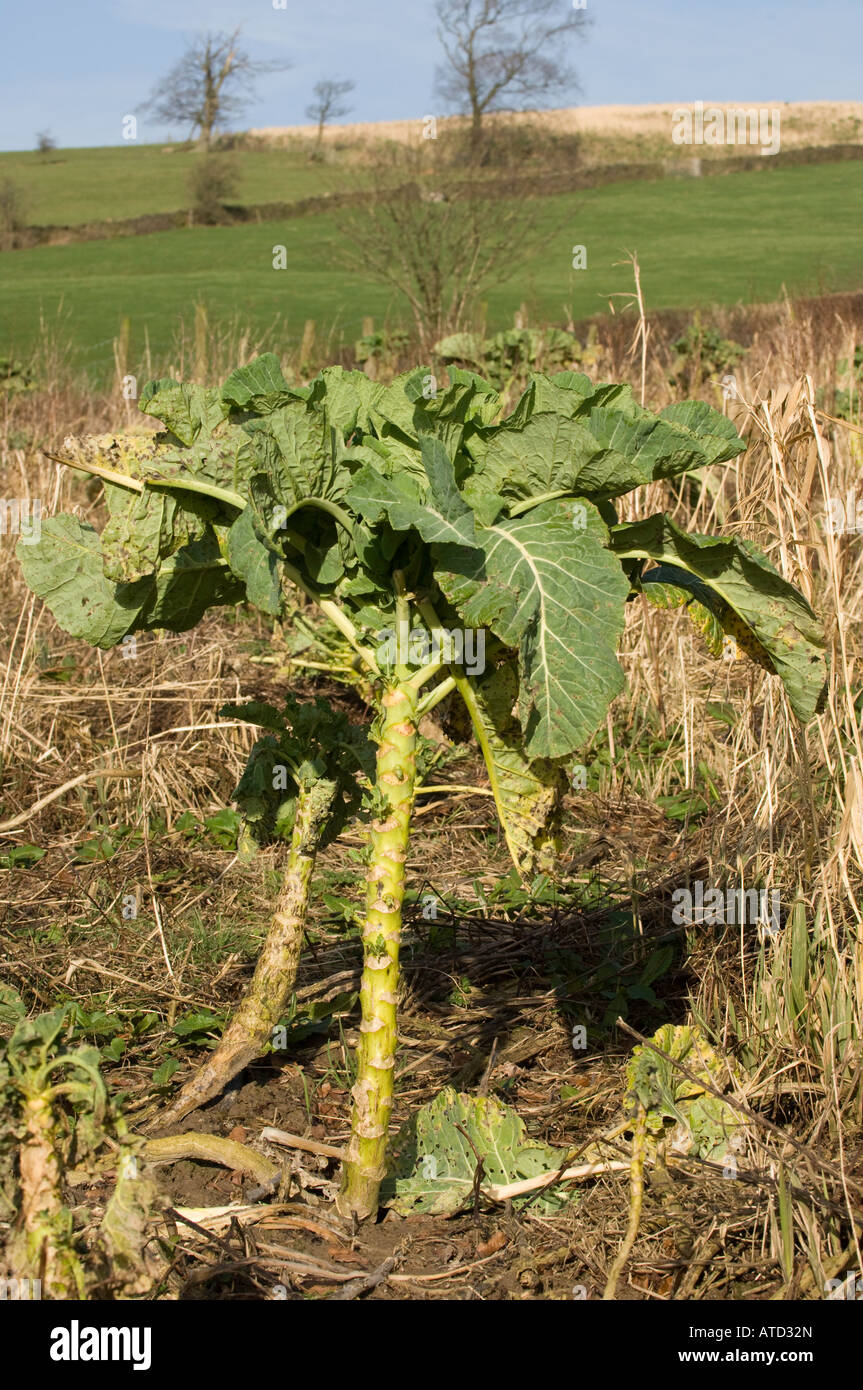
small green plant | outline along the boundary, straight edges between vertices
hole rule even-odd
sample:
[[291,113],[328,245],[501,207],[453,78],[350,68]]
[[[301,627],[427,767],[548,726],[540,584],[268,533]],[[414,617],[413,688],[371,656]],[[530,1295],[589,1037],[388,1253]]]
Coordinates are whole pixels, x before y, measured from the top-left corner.
[[95,1046],[81,1045],[64,1051],[64,1035],[69,1029],[68,1007],[26,1019],[23,1003],[13,990],[4,988],[0,997],[0,1015],[11,1033],[0,1048],[0,1099],[5,1119],[0,1146],[0,1184],[4,1200],[19,1214],[15,1230],[6,1251],[15,1278],[41,1281],[45,1296],[59,1300],[85,1297],[84,1272],[72,1212],[64,1203],[62,1189],[65,1167],[72,1157],[78,1164],[96,1153],[109,1134],[115,1142],[126,1135],[123,1120],[113,1113],[99,1069],[100,1055]]
[[462,976],[457,979],[448,999],[450,1003],[453,1007],[462,1008],[466,1007],[470,1004],[471,986],[471,982],[469,976]]
[[75,850],[75,858],[78,863],[89,863],[104,862],[111,859],[125,843],[128,848],[142,841],[142,833],[139,829],[121,824],[112,829],[78,844]]
[[362,367],[370,378],[377,379],[385,374],[393,375],[399,359],[406,356],[410,347],[410,336],[407,332],[399,330],[374,330],[355,341],[354,354],[357,364]]
[[[154,440],[87,450],[74,464],[104,479],[109,520],[101,535],[77,516],[48,517],[39,543],[18,549],[25,578],[68,633],[109,649],[134,630],[188,630],[212,607],[247,601],[272,618],[282,617],[286,585],[300,590],[349,642],[373,689],[375,766],[364,803],[367,844],[360,1029],[351,1131],[338,1206],[343,1216],[364,1219],[377,1212],[393,1097],[400,940],[411,815],[417,791],[418,722],[454,691],[462,700],[484,759],[501,826],[515,866],[525,883],[554,871],[557,819],[572,759],[599,727],[625,680],[616,655],[628,598],[643,592],[667,608],[684,603],[715,645],[730,634],[762,668],[780,677],[793,714],[805,721],[817,712],[825,681],[824,634],[808,603],[746,539],[689,533],[665,513],[621,523],[613,503],[639,487],[732,460],[746,448],[730,421],[704,402],[680,402],[654,414],[637,403],[628,385],[594,383],[579,373],[535,374],[508,415],[496,387],[471,372],[452,367],[445,388],[423,367],[382,386],[362,374],[329,367],[304,389],[289,386],[274,356],[267,354],[233,373],[219,391],[163,379],[144,388],[140,406],[166,426]],[[274,998],[295,964],[316,845],[338,799],[337,770],[349,766],[343,738],[320,740],[289,710],[281,717],[300,746],[284,749],[298,797],[286,887],[291,911],[276,911],[289,936],[259,967]],[[282,745],[288,733],[248,710]]]
[[90,1000],[87,1007],[77,1001],[67,1004],[65,1025],[70,1040],[84,1040],[97,1046],[102,1063],[118,1062],[124,1056],[128,1042],[132,1039],[141,1039],[158,1025],[158,1015],[150,1011],[138,1010],[118,1010],[110,1006],[109,996],[97,996]]
[[6,869],[25,868],[31,867],[43,858],[47,851],[35,845],[27,843],[16,845],[8,851],[0,856],[0,868]]
[[[863,345],[859,345],[855,348],[852,366],[848,358],[839,359],[836,364],[837,378],[848,384],[836,388],[832,411],[838,418],[850,421],[858,421],[861,417],[861,401],[863,401]],[[818,396],[824,395],[823,387]],[[818,402],[823,405],[823,401]]]
[[506,330],[484,339],[478,334],[465,332],[449,336],[436,343],[433,350],[448,367],[455,364],[481,372],[499,391],[503,391],[515,381],[524,379],[532,372],[558,370],[575,367],[583,358],[583,346],[568,330],[548,328],[543,330],[525,329]]
[[735,341],[723,338],[716,328],[704,325],[697,316],[683,334],[673,345],[675,356],[669,375],[670,384],[683,391],[696,391],[704,382],[731,372],[745,356],[746,349]]
[[[29,368],[19,360],[7,355],[0,355],[0,394],[17,394],[37,390],[37,384]],[[0,239],[4,234],[3,229],[5,225],[4,218],[8,215],[4,209],[2,188],[0,188]],[[10,442],[10,447],[25,447],[22,445],[15,445]]]

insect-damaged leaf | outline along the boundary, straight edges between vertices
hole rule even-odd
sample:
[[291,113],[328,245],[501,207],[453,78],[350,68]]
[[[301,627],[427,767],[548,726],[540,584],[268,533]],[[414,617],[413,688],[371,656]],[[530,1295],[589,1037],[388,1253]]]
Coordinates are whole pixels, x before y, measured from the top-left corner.
[[[530,1138],[517,1111],[492,1097],[473,1097],[448,1087],[410,1118],[393,1141],[388,1172],[381,1186],[381,1203],[402,1214],[452,1214],[473,1198],[479,1154],[483,1167],[482,1182],[498,1185],[555,1172],[566,1166],[567,1154]],[[532,1196],[531,1209],[553,1213],[574,1199],[572,1189],[558,1189]]]
[[118,644],[128,632],[163,628],[181,632],[195,625],[210,606],[239,602],[244,596],[244,588],[231,574],[221,556],[213,533],[180,549],[154,572],[132,583],[115,584],[105,577],[99,537],[93,528],[74,517],[61,515],[43,521],[40,543],[18,547],[25,579],[33,591],[46,602],[62,629],[105,650]]
[[441,589],[469,627],[487,628],[519,654],[518,716],[524,732],[525,750],[529,758],[564,757],[585,743],[601,721],[611,700],[623,688],[624,678],[615,653],[624,622],[624,603],[629,586],[619,564],[605,547],[607,531],[595,508],[583,502],[577,514],[569,501],[546,502],[525,515],[477,529],[478,550],[447,546],[438,549],[435,574]]
[[230,407],[217,389],[176,382],[170,377],[147,383],[142,390],[139,402],[140,410],[162,421],[167,429],[184,445],[192,445],[201,433],[209,433],[228,415]]
[[[238,603],[245,597],[244,585],[234,577],[221,555],[215,535],[209,531],[202,539],[183,547],[162,563],[154,574],[139,582],[143,590],[143,601],[134,622],[134,629],[151,630],[162,628],[177,632],[185,631],[194,626],[210,608]],[[137,594],[139,586],[117,586],[121,601],[124,590],[134,588]]]
[[69,515],[59,515],[43,520],[40,540],[35,544],[19,544],[17,551],[26,583],[47,604],[61,628],[72,636],[104,649],[112,648],[131,630],[147,590],[147,580],[121,589],[129,603],[118,601],[118,587],[105,577],[98,533],[89,524]]
[[167,493],[145,489],[141,494],[108,483],[105,492],[111,516],[102,533],[101,544],[106,578],[117,583],[129,583],[150,574],[161,560],[193,539],[200,539],[217,508],[205,498],[188,495],[182,500]]

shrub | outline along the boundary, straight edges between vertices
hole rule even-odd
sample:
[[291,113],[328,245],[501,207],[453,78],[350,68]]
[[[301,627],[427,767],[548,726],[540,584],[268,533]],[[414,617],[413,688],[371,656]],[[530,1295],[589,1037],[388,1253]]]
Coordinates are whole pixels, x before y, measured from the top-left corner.
[[188,186],[192,201],[191,210],[192,222],[203,225],[219,225],[227,220],[226,202],[236,197],[239,179],[235,165],[223,155],[208,155],[201,158],[195,165],[189,177]]
[[0,250],[11,250],[23,244],[23,234],[26,229],[26,205],[23,192],[11,179],[7,178],[0,182]]

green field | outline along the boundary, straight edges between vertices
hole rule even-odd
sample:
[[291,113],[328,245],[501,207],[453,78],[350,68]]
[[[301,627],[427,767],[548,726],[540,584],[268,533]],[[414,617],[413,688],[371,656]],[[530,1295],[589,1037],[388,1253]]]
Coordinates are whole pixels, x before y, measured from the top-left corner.
[[[187,178],[201,156],[181,145],[137,145],[131,142],[124,146],[57,150],[44,157],[35,152],[0,153],[0,182],[8,178],[22,191],[27,221],[31,225],[72,226],[101,219],[125,219],[153,213],[173,212],[190,206]],[[238,173],[237,201],[242,203],[287,202],[321,193],[335,185],[333,166],[312,163],[299,152],[270,149],[237,151],[230,156]]]
[[[631,289],[631,273],[619,263],[627,250],[637,250],[648,309],[773,301],[785,290],[796,295],[859,288],[863,279],[860,228],[863,223],[863,164],[854,162],[681,180],[619,184],[538,202],[538,214],[549,230],[544,249],[510,278],[487,291],[489,328],[505,326],[521,301],[527,301],[535,320],[564,321],[567,307],[576,320],[607,310],[609,293]],[[262,333],[279,320],[267,343],[277,350],[296,344],[309,317],[349,342],[358,336],[363,316],[403,318],[401,307],[386,288],[341,267],[337,218],[327,213],[279,223],[179,230],[146,236],[39,248],[0,255],[0,351],[28,352],[38,339],[40,313],[50,322],[59,319],[76,350],[79,364],[99,377],[111,369],[113,338],[124,315],[132,320],[132,361],[144,351],[145,329],[155,362],[169,353],[180,317],[189,318],[197,301],[206,305],[212,323],[234,318]],[[288,248],[288,270],[272,269],[272,247],[281,242]],[[587,246],[588,270],[572,271],[572,245]]]

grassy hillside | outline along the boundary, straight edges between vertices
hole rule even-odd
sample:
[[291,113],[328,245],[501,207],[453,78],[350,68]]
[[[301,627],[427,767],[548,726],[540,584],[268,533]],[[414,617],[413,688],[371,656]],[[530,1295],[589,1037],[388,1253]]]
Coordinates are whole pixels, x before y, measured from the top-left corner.
[[[61,150],[44,157],[35,152],[0,153],[0,182],[10,178],[24,194],[28,224],[73,226],[94,220],[131,218],[151,213],[170,212],[190,206],[187,179],[199,156],[179,145],[137,145],[131,142],[124,146]],[[305,155],[281,149],[241,150],[232,154],[238,173],[238,202],[292,201],[325,191],[333,185],[333,170],[325,165],[311,163]]]
[[[147,214],[172,212],[190,205],[186,179],[199,156],[183,146],[129,142],[107,147],[57,150],[44,157],[35,151],[0,153],[0,183],[10,178],[26,197],[26,220],[32,225],[73,226],[94,220],[131,218]],[[232,153],[239,178],[237,200],[246,204],[295,200],[337,188],[370,145],[416,143],[421,126],[419,120],[333,125],[323,132],[327,163],[309,162],[316,132],[313,126],[269,128],[250,132],[261,146]],[[553,137],[578,137],[579,161],[586,166],[671,159],[694,152],[711,161],[732,160],[752,153],[750,146],[702,146],[696,151],[683,151],[669,140],[675,103],[652,106],[576,107],[539,113],[499,113],[492,122],[503,130],[535,125]],[[782,150],[860,141],[863,125],[863,103],[842,102],[767,103],[781,112]],[[460,118],[452,117],[440,121],[440,134],[463,127]]]
[[[648,309],[774,300],[785,289],[795,294],[860,287],[859,227],[863,221],[863,166],[856,163],[736,174],[702,180],[620,184],[537,201],[537,216],[549,231],[541,253],[508,280],[487,293],[489,327],[504,326],[523,300],[538,318],[561,322],[568,309],[576,320],[606,310],[610,293],[631,288],[629,270],[616,264],[629,249],[638,251]],[[49,321],[59,314],[80,362],[97,376],[111,369],[111,341],[124,314],[132,319],[132,360],[143,351],[145,328],[154,357],[169,352],[180,316],[190,316],[196,301],[206,304],[212,322],[234,317],[267,336],[275,348],[299,340],[306,318],[328,330],[336,320],[340,336],[349,343],[358,335],[364,314],[402,316],[388,290],[340,266],[338,222],[329,213],[280,223],[182,230],[142,237],[38,248],[0,256],[0,345],[27,352],[38,339],[40,311]],[[272,246],[280,242],[288,248],[288,270],[272,270]],[[587,246],[588,270],[572,271],[572,245]]]

